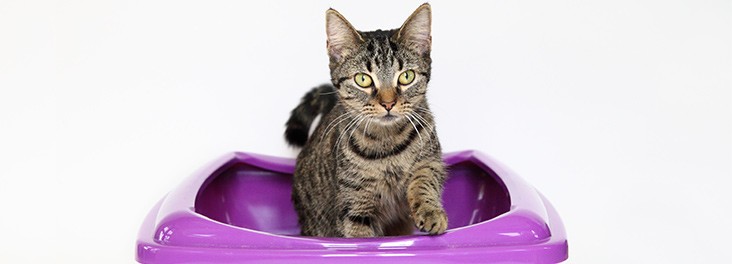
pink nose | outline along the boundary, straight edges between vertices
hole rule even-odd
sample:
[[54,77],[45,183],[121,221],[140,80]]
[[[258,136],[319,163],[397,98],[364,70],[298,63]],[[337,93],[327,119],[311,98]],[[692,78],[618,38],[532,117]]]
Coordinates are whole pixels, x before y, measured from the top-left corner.
[[389,102],[382,102],[380,103],[382,107],[383,106],[387,111],[390,111],[392,109],[396,102],[396,100]]

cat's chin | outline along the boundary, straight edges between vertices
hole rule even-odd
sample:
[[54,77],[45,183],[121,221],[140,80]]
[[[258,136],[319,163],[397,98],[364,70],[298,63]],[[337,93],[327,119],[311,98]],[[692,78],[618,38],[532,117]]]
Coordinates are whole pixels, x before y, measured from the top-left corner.
[[392,114],[387,114],[379,117],[375,117],[374,120],[378,123],[385,126],[396,124],[401,118],[400,116]]

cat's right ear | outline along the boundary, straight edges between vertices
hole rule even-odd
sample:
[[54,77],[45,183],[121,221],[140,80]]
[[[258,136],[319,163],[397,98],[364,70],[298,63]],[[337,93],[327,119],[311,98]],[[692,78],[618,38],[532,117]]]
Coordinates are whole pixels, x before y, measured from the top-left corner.
[[326,21],[327,47],[328,53],[332,61],[340,62],[348,55],[356,51],[359,46],[363,41],[363,39],[359,33],[353,27],[339,12],[331,8],[326,11]]

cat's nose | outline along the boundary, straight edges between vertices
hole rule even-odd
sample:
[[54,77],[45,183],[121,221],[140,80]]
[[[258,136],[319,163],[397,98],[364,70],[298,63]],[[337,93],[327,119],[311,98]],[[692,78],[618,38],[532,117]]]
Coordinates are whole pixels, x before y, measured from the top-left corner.
[[381,102],[380,105],[384,107],[387,111],[390,111],[392,109],[396,102],[396,100],[394,100],[390,102]]

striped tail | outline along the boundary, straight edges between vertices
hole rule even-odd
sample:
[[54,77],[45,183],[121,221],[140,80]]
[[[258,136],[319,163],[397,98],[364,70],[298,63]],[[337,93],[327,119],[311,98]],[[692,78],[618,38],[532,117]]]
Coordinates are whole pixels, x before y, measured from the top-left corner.
[[329,112],[337,102],[337,97],[336,92],[333,86],[329,84],[325,84],[314,88],[303,96],[300,103],[291,111],[291,115],[289,119],[286,123],[285,138],[288,143],[292,146],[299,147],[303,147],[307,141],[310,128],[315,118],[320,114],[324,114]]

